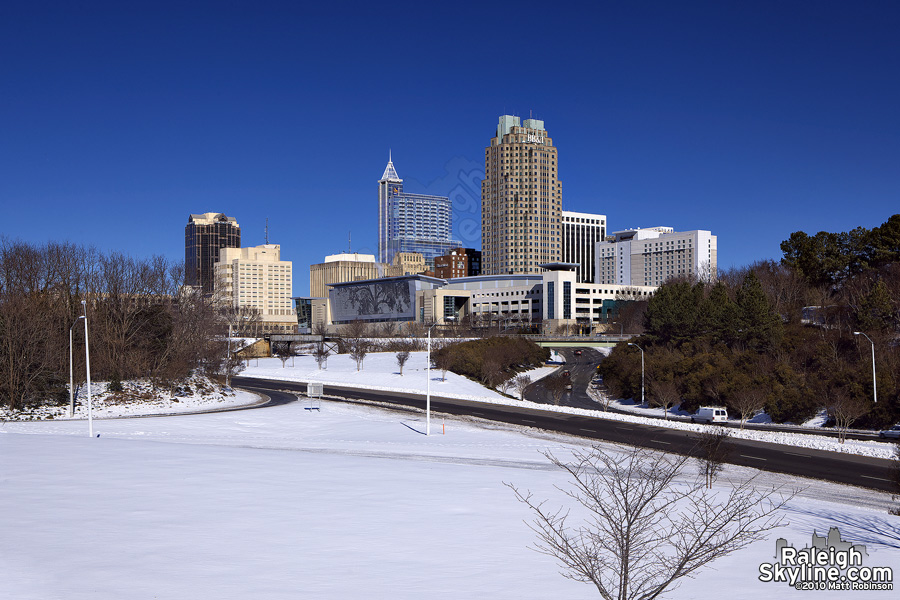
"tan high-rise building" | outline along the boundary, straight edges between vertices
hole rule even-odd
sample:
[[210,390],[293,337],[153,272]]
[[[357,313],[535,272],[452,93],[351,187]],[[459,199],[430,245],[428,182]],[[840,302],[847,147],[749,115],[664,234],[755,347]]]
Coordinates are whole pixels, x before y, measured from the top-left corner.
[[541,273],[540,264],[560,262],[562,254],[561,231],[561,183],[558,177],[557,149],[553,145],[542,120],[526,119],[521,126],[519,117],[505,115],[500,117],[495,136],[485,151],[485,177],[482,183],[482,272],[487,275]]
[[293,331],[297,323],[291,296],[292,290],[292,262],[280,260],[280,244],[267,244],[262,246],[239,248],[222,248],[219,253],[219,259],[216,264],[216,282],[223,303],[238,308],[251,308],[259,312],[260,324],[263,332],[284,332]]

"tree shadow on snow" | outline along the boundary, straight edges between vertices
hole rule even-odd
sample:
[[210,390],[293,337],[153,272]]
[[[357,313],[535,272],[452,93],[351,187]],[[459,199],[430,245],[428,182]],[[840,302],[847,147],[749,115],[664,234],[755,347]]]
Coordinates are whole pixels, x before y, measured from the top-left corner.
[[825,535],[831,527],[838,527],[842,539],[856,544],[860,543],[865,545],[891,549],[900,549],[900,521],[895,517],[875,515],[850,515],[834,511],[808,510],[800,508],[787,508],[785,512],[792,512],[800,516],[800,523],[806,525],[821,535]]

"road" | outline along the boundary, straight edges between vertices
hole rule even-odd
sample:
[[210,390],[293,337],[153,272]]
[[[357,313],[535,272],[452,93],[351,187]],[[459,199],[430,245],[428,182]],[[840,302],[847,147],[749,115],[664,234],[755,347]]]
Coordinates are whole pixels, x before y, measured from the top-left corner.
[[[557,350],[566,358],[566,364],[559,369],[570,370],[573,389],[561,399],[560,405],[595,410],[602,410],[603,406],[591,398],[586,391],[596,373],[596,367],[603,358],[602,354],[591,348],[582,348],[582,356],[574,356],[575,347]],[[820,428],[814,430],[774,424],[759,425],[745,422],[744,429],[771,432],[780,432],[823,436],[838,438],[840,433],[836,430]],[[553,404],[552,398],[539,381],[526,389],[525,399],[538,403]],[[849,431],[845,438],[866,441],[879,441],[880,439],[876,433]],[[668,419],[683,422],[690,422],[690,417],[670,415]],[[608,411],[624,414],[635,414],[609,406]],[[732,422],[719,425],[731,428],[741,428],[739,423]],[[642,415],[651,418],[663,418],[650,415]]]
[[[695,454],[697,434],[663,427],[621,422],[548,411],[520,406],[495,405],[432,395],[432,411],[453,415],[464,415],[573,435],[588,439],[635,445],[682,454]],[[732,451],[727,462],[738,465],[889,492],[895,491],[893,480],[893,463],[888,460],[744,440],[731,439]],[[336,385],[324,385],[324,394],[384,403],[399,407],[413,407],[418,410],[424,409],[425,400],[422,395],[357,389]],[[290,393],[305,392],[307,384],[301,383],[234,377],[234,385],[268,393],[272,390]],[[571,402],[582,402],[574,388]],[[570,368],[573,375],[579,377],[580,370]]]

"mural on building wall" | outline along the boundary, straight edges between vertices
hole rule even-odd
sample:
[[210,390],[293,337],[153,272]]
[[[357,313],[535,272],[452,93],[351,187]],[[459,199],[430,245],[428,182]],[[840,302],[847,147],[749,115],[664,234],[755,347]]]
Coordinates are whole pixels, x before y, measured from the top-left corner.
[[335,287],[331,292],[332,319],[336,321],[350,321],[356,319],[400,319],[404,318],[412,320],[414,316],[413,297],[414,291],[411,282],[407,280],[374,282],[362,285],[356,285]]

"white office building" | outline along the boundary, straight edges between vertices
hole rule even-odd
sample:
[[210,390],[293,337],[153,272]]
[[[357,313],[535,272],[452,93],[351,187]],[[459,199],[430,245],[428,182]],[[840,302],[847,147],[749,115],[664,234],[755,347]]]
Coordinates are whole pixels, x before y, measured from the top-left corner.
[[717,237],[704,230],[676,232],[670,227],[655,227],[630,229],[611,233],[615,240],[598,243],[596,247],[596,283],[630,286],[660,286],[670,278],[683,276],[710,280],[715,278],[717,273]]

